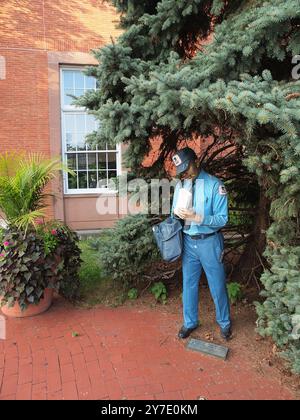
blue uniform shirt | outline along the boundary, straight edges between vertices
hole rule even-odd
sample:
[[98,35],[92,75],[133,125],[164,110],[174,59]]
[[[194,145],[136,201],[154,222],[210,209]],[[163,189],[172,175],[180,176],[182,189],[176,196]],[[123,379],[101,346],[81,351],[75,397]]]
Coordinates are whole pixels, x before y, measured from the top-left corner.
[[223,183],[218,178],[211,175],[202,169],[197,177],[194,181],[192,186],[192,180],[184,180],[183,184],[178,182],[175,189],[172,210],[172,215],[174,215],[174,208],[176,208],[176,203],[180,187],[186,188],[189,190],[193,190],[193,208],[196,213],[202,215],[203,219],[201,223],[192,222],[185,224],[184,232],[190,235],[195,235],[205,233],[212,233],[219,230],[227,224],[228,220],[228,197],[226,189]]

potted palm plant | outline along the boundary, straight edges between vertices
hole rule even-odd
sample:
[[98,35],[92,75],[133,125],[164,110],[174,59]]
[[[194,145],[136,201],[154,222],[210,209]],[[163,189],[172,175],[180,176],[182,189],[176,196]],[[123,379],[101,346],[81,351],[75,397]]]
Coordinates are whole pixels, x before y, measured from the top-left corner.
[[21,317],[36,315],[47,310],[52,303],[53,289],[70,298],[74,298],[78,292],[79,284],[78,273],[81,261],[77,235],[66,226],[58,221],[52,220],[45,221],[45,215],[46,203],[49,196],[45,191],[47,184],[62,170],[70,171],[57,159],[46,159],[40,154],[26,154],[7,153],[0,156],[0,211],[6,227],[0,229],[0,307],[6,316]]

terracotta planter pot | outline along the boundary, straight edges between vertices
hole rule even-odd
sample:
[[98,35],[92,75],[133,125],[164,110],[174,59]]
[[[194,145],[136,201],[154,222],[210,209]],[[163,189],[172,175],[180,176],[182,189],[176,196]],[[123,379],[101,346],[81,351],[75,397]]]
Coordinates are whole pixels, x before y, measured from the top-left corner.
[[47,288],[44,293],[44,298],[40,300],[39,304],[35,305],[36,304],[30,304],[26,310],[22,311],[18,303],[16,303],[13,307],[9,307],[6,305],[1,308],[2,313],[8,317],[21,318],[35,316],[40,314],[48,310],[52,303],[53,295],[53,289]]

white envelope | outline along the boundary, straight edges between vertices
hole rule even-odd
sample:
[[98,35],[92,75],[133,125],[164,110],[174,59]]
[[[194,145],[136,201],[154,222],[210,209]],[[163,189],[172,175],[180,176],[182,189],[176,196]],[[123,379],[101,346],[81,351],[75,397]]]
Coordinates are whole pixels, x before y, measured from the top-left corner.
[[178,194],[178,196],[176,204],[176,209],[192,209],[192,193],[186,189],[184,188],[180,188]]

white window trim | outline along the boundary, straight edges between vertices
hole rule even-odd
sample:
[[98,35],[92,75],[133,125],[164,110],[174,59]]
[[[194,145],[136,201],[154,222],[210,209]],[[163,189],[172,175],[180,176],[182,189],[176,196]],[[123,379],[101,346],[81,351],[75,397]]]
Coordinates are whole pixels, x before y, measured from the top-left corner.
[[[61,128],[62,161],[67,165],[67,154],[66,145],[64,139],[64,125],[63,112],[72,112],[82,114],[87,112],[84,107],[64,106],[64,84],[63,71],[66,70],[84,70],[87,66],[72,66],[64,65],[60,67],[60,106]],[[68,176],[66,172],[63,172],[63,183],[64,195],[78,195],[113,194],[117,194],[119,190],[115,190],[107,188],[81,189],[68,189]],[[117,177],[122,175],[122,165],[121,144],[117,144],[116,150],[103,150],[103,152],[116,152]],[[91,153],[97,153],[97,151],[90,150]],[[88,153],[90,152],[83,151],[81,153]],[[79,151],[74,153],[80,153]]]

